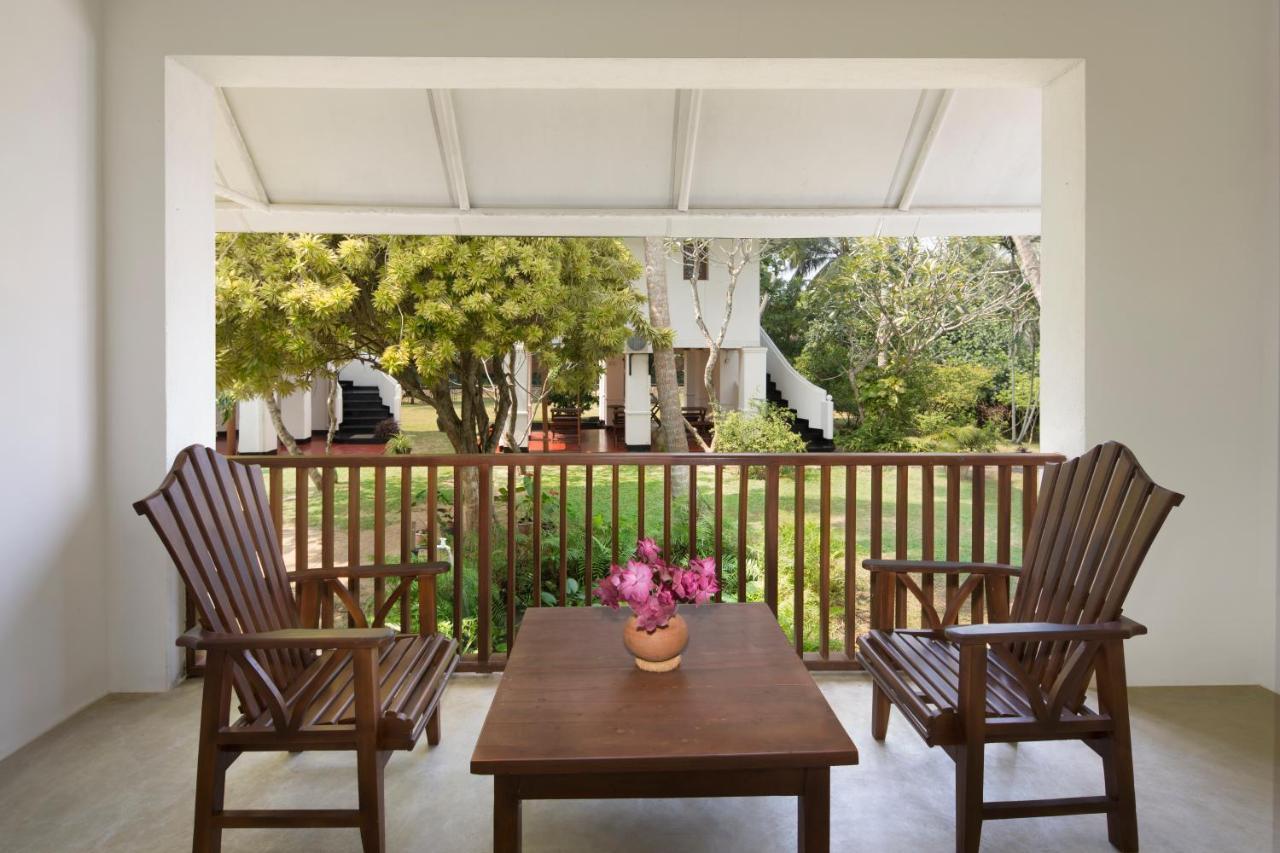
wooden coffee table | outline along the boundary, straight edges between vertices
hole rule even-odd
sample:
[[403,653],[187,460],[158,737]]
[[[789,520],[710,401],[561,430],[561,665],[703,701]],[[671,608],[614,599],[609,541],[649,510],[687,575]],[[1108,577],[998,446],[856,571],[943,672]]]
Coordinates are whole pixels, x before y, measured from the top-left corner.
[[690,641],[679,670],[662,674],[640,672],[622,645],[621,630],[628,614],[599,607],[529,609],[471,758],[471,773],[494,776],[494,851],[519,851],[521,842],[521,804],[523,800],[670,797],[797,796],[800,851],[829,850],[829,767],[858,763],[857,750],[766,606],[753,603],[681,608],[690,628]]

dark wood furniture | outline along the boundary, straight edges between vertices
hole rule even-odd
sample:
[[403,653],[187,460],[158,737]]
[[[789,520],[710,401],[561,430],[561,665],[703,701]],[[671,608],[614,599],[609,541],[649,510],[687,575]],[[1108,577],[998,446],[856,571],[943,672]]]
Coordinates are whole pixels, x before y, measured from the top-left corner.
[[621,632],[627,613],[600,608],[529,609],[471,759],[472,773],[494,776],[494,850],[519,851],[521,801],[536,799],[755,796],[798,796],[799,849],[808,853],[829,849],[829,767],[857,763],[857,751],[765,604],[712,604],[681,611],[690,624],[690,642],[680,669],[662,674],[640,672],[623,646]]
[[[386,603],[369,620],[343,579],[394,578],[405,592],[411,580],[434,584],[435,576],[449,570],[446,563],[347,567],[286,573],[259,467],[231,462],[207,448],[194,445],[181,452],[159,488],[133,506],[153,524],[181,575],[201,623],[179,639],[178,644],[206,654],[198,752],[193,851],[217,851],[223,828],[274,827],[359,827],[364,851],[384,851],[383,769],[392,750],[411,750],[424,731],[431,745],[440,740],[439,698],[458,659],[455,641],[437,634],[401,635],[383,624],[389,610],[401,597],[399,588],[386,595]],[[243,751],[355,750],[356,754],[359,809],[225,810],[222,805],[226,770]],[[305,628],[293,585],[322,585],[344,603],[353,629]],[[231,720],[232,693],[238,701],[239,716]]]
[[[895,560],[866,560],[873,577],[872,629],[859,639],[859,658],[874,680],[873,736],[885,739],[890,706],[896,707],[930,746],[942,746],[956,762],[956,850],[968,853],[978,850],[983,820],[1096,813],[1106,813],[1109,841],[1120,850],[1137,851],[1138,842],[1123,641],[1147,630],[1122,615],[1122,605],[1143,558],[1170,510],[1181,502],[1183,496],[1153,483],[1126,447],[1109,442],[1067,462],[1048,466],[1026,545],[1023,568],[997,564]],[[983,763],[985,743],[1080,739],[1104,760],[1104,796],[997,802],[983,801]],[[942,616],[911,574],[968,575],[952,591]],[[992,624],[956,625],[960,608],[975,594],[984,595]],[[918,599],[929,628],[903,631],[903,608],[896,603],[908,593]],[[1091,675],[1096,676],[1098,709],[1088,707],[1085,694]],[[1008,586],[1018,582],[1011,606]]]

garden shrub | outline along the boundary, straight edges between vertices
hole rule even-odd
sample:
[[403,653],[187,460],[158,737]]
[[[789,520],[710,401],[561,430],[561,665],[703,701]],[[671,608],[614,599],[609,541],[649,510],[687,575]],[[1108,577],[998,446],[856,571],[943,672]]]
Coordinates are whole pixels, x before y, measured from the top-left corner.
[[411,439],[403,433],[396,433],[387,441],[384,452],[388,455],[407,455],[412,454],[413,448]]
[[386,418],[376,424],[373,434],[375,440],[380,441],[387,441],[401,432],[400,424],[394,418]]
[[795,417],[791,411],[766,403],[757,403],[753,412],[744,412],[733,410],[720,410],[716,416],[716,451],[731,453],[791,453],[804,452],[806,447],[803,439],[792,429]]

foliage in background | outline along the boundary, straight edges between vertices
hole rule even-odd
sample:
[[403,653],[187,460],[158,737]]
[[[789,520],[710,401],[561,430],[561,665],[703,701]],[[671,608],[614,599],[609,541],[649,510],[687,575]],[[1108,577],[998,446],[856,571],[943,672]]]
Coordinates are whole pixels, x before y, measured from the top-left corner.
[[729,453],[757,452],[766,453],[790,453],[805,452],[805,441],[791,429],[796,415],[791,411],[768,403],[758,402],[750,413],[733,410],[719,410],[716,416],[717,451]]

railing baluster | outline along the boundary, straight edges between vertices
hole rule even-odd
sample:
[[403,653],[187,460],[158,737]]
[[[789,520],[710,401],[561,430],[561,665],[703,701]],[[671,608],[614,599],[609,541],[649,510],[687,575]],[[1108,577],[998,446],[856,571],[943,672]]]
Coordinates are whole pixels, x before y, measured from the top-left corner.
[[714,468],[715,483],[714,488],[714,555],[717,586],[715,601],[722,602],[723,590],[723,571],[722,567],[723,557],[723,466],[716,464]]
[[568,531],[567,520],[567,505],[568,501],[567,480],[567,466],[562,463],[559,467],[559,567],[557,599],[558,606],[566,606],[567,576],[567,535]]
[[[873,464],[870,468],[870,486],[869,533],[870,537],[869,548],[870,559],[880,559],[883,555],[883,470],[881,465]],[[870,576],[872,603],[873,610],[878,597],[880,584],[893,582],[891,576],[873,572]],[[879,611],[875,611],[875,619],[884,615]],[[887,627],[887,623],[881,623],[877,627]]]
[[[435,464],[430,464],[427,471],[426,517],[427,545],[428,561],[438,561],[437,536],[438,468]],[[438,576],[433,576],[424,583],[419,580],[419,633],[424,635],[438,632],[438,619],[437,592]]]
[[793,619],[793,638],[797,654],[803,657],[804,647],[804,602],[805,568],[804,533],[805,517],[805,467],[798,464],[795,468],[794,512],[794,553],[793,562],[794,584]]
[[[352,466],[347,468],[348,482],[347,545],[347,565],[351,567],[360,566],[361,534],[360,524],[361,512],[361,470],[359,466]],[[347,582],[353,599],[359,604],[360,598],[360,586],[358,578],[348,577]],[[348,627],[354,627],[355,621],[354,614],[348,613]]]
[[611,466],[612,481],[611,500],[611,565],[617,564],[619,560],[619,506],[620,492],[619,465],[615,464]]
[[749,465],[739,465],[738,515],[736,532],[737,536],[737,547],[736,566],[738,602],[746,602],[747,578],[747,568],[746,563],[747,547],[749,492]]
[[847,464],[845,468],[845,569],[844,630],[843,640],[846,659],[855,660],[856,651],[854,638],[856,633],[857,619],[856,605],[857,599],[857,465]]
[[452,467],[453,501],[453,540],[452,545],[453,567],[452,575],[453,587],[453,609],[452,618],[453,628],[452,632],[455,639],[461,641],[462,625],[465,616],[464,588],[463,581],[464,561],[463,557],[464,547],[465,513],[464,488],[461,468],[456,465]]
[[[922,548],[921,559],[927,561],[935,560],[935,537],[934,466],[926,464],[921,466],[921,544]],[[930,603],[936,605],[935,594],[935,573],[925,573],[922,577],[921,587],[925,597]],[[920,627],[927,627],[927,621],[922,607]]]
[[532,598],[531,607],[541,607],[542,577],[542,550],[541,546],[542,528],[542,496],[541,477],[542,467],[540,463],[535,462],[533,467],[532,494],[533,506],[533,534],[532,549],[533,569],[532,573],[533,581]]
[[[294,568],[296,572],[303,572],[309,569],[309,483],[308,468],[304,462],[299,461],[295,474],[295,561]],[[319,623],[318,602],[318,594],[312,583],[298,584],[297,593],[302,624],[307,627],[317,627]]]
[[823,464],[820,469],[820,569],[819,592],[819,635],[820,655],[825,660],[830,658],[830,650],[829,624],[830,618],[830,569],[831,484],[831,471],[829,465]]
[[1022,519],[1021,544],[1024,551],[1023,559],[1025,559],[1025,549],[1031,529],[1038,496],[1038,468],[1033,465],[1023,465],[1022,470]]
[[668,461],[663,467],[663,557],[666,561],[671,559],[672,496],[672,464]]
[[637,540],[645,538],[645,465],[637,465],[637,532],[636,536]]
[[696,465],[691,464],[688,471],[689,477],[689,541],[687,558],[691,559],[698,554],[697,549],[697,481],[698,471]]
[[593,466],[589,464],[584,467],[585,484],[584,501],[585,531],[583,577],[584,606],[592,606],[593,569],[592,565],[594,540],[593,533]]
[[284,530],[283,513],[284,491],[283,477],[284,471],[280,468],[272,468],[269,472],[270,501],[272,520],[278,537],[282,535]]
[[[378,565],[386,564],[385,542],[386,538],[386,466],[377,466],[375,470],[374,500],[374,563]],[[374,581],[374,613],[379,612],[385,600],[385,580],[377,577]]]
[[[400,508],[400,562],[409,564],[412,560],[413,535],[412,514],[412,467],[404,464],[401,468]],[[400,587],[400,598],[401,630],[406,633],[411,632],[410,587],[409,582],[401,582]]]
[[516,534],[518,522],[516,512],[516,464],[512,462],[507,465],[507,531],[506,554],[507,569],[506,602],[506,652],[509,657],[514,644],[515,629],[517,580],[516,565]]
[[764,526],[764,593],[766,603],[776,616],[778,609],[778,561],[779,471],[776,463],[771,463],[766,466],[765,515]]
[[[1011,536],[1012,470],[1010,466],[1001,464],[997,468],[997,562],[1008,564],[1011,559]],[[1006,576],[1000,582],[1003,586],[1005,603],[1009,601],[1011,589],[1011,579]]]
[[[971,541],[971,561],[976,563],[985,561],[985,467],[976,464],[972,469],[972,488],[971,511],[972,530]],[[983,595],[982,586],[978,585],[971,596],[971,621],[976,624],[983,622]]]
[[[335,564],[335,474],[332,468],[326,467],[321,472],[322,503],[321,564],[324,569],[332,569]],[[316,584],[316,590],[320,594],[321,616],[321,625],[325,628],[332,628],[334,617],[334,601],[327,585]]]
[[[957,465],[948,465],[946,484],[946,560],[955,562],[960,560],[960,473]],[[959,587],[959,579],[956,574],[951,573],[946,576],[946,598],[947,608],[951,605]]]
[[[906,465],[897,465],[896,470],[895,511],[895,559],[908,559],[908,476],[909,470]],[[900,628],[908,628],[907,599],[907,589],[900,584],[895,584],[895,625]]]
[[492,574],[490,541],[492,520],[491,513],[492,470],[488,465],[480,464],[475,468],[478,484],[477,539],[478,544],[477,567],[477,655],[482,665],[487,664],[490,656],[492,619],[491,610],[491,588]]

